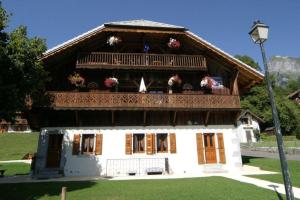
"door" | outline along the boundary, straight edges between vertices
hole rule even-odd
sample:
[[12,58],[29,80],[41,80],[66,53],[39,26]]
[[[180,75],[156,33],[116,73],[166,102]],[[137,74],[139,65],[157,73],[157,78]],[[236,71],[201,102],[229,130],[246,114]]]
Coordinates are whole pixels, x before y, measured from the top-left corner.
[[63,135],[59,134],[51,134],[49,135],[48,146],[47,156],[46,167],[49,168],[58,168],[60,165],[61,156],[62,144]]
[[247,142],[252,142],[251,131],[246,131],[246,134]]
[[204,141],[205,151],[206,163],[216,163],[216,155],[215,138],[215,134],[210,133],[206,133],[205,135],[204,133]]

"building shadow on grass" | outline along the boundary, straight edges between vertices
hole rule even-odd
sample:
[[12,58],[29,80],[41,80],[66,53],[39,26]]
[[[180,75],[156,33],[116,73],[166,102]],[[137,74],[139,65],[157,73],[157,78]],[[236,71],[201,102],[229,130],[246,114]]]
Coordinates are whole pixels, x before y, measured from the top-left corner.
[[28,183],[6,184],[1,184],[0,188],[1,200],[11,200],[15,199],[32,200],[39,199],[42,197],[46,197],[57,196],[57,199],[59,199],[62,187],[67,187],[67,193],[70,192],[77,190],[80,190],[92,187],[98,182],[90,181],[75,181],[73,182],[48,182],[32,183]]
[[256,159],[261,159],[261,157],[246,156],[242,156],[242,163],[245,164],[251,163],[251,160]]

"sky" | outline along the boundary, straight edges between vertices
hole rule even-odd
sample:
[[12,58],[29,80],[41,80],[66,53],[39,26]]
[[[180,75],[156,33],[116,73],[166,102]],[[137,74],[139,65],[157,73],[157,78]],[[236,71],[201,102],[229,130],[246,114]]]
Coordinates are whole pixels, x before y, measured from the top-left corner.
[[268,58],[278,55],[283,56],[300,57],[300,0],[185,0],[85,0],[42,0],[2,0],[2,5],[6,10],[12,14],[7,30],[10,31],[21,25],[27,26],[29,37],[37,36],[46,39],[47,47],[50,48],[100,25],[106,22],[139,19],[143,19],[183,26],[223,50],[232,55],[247,55],[251,57],[262,65],[262,60],[259,46],[254,44],[248,35],[254,20],[259,19],[270,27],[269,34],[269,39],[265,43],[266,52]]

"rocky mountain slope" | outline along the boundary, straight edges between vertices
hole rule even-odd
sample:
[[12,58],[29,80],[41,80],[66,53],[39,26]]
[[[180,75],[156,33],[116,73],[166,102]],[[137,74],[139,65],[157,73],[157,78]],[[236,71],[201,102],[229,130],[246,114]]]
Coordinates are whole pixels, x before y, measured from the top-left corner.
[[271,74],[275,75],[275,77],[277,77],[278,84],[283,85],[285,85],[288,80],[290,79],[299,80],[300,82],[300,58],[292,57],[275,56],[270,59],[269,64],[270,69],[269,69]]

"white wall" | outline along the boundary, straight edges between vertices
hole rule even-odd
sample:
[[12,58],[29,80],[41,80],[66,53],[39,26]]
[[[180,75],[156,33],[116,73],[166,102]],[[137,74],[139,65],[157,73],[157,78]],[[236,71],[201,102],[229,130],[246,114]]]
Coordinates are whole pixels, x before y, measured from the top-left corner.
[[242,124],[241,121],[238,121],[237,125],[237,129],[239,136],[241,144],[242,143],[246,143],[248,142],[247,139],[246,131],[250,131],[251,133],[251,141],[253,142],[257,142],[257,140],[254,133],[254,130],[260,130],[259,124],[257,120],[251,117],[250,116],[251,122],[251,124]]
[[[241,159],[239,138],[237,130],[234,126],[226,125],[223,126],[179,126],[173,127],[169,126],[161,127],[109,127],[105,128],[101,127],[95,128],[86,128],[82,129],[76,128],[50,128],[47,130],[54,129],[63,129],[64,133],[64,142],[63,146],[66,160],[64,170],[66,176],[87,176],[110,175],[110,169],[106,169],[107,159],[119,159],[142,158],[169,158],[170,172],[176,174],[188,174],[203,173],[203,169],[210,165],[198,165],[196,133],[223,133],[226,159],[226,165],[217,164],[218,166],[227,171],[237,171],[241,169],[242,164]],[[146,153],[141,153],[129,155],[125,155],[125,137],[126,133],[176,133],[176,144],[177,150],[176,154],[166,153],[157,153],[153,155],[148,155]],[[102,155],[72,155],[72,146],[74,134],[96,134],[98,133],[103,134],[103,144]],[[215,143],[218,147],[217,137],[215,135]],[[170,150],[170,143],[168,143],[168,147]],[[216,151],[218,161],[218,150]]]

